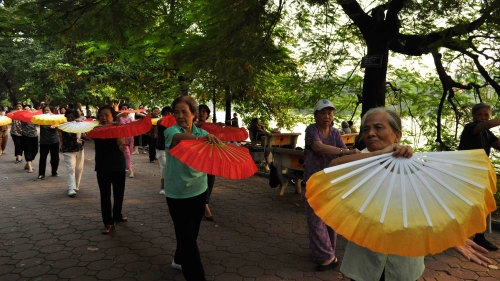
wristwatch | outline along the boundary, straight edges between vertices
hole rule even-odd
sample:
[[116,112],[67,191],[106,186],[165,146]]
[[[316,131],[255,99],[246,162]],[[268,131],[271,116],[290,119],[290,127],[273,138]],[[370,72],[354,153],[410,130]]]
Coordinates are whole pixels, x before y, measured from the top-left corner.
[[340,154],[343,155],[344,153],[343,152],[343,148],[340,148]]

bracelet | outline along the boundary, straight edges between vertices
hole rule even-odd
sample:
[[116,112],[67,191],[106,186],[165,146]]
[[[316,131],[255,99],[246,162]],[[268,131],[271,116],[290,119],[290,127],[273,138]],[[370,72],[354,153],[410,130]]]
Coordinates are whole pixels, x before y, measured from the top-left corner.
[[343,148],[340,148],[340,154],[343,155],[344,153],[343,152]]

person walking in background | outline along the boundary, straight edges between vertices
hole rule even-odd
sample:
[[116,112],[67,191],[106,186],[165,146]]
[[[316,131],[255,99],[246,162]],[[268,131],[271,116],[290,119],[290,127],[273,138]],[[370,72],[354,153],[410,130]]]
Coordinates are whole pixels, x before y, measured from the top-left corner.
[[[146,134],[141,134],[143,135],[135,136],[134,139],[134,149],[132,154],[139,154],[139,146],[142,146],[142,154],[146,154],[146,144],[147,146],[149,142],[148,135]],[[144,118],[146,115],[147,114],[139,113],[135,113],[135,118],[136,120]],[[144,109],[145,107],[144,105],[140,105],[139,108],[140,109]]]
[[[126,163],[126,170],[128,170],[129,174],[129,178],[134,178],[135,176],[134,172],[132,168],[131,157],[134,147],[134,137],[128,137],[123,139],[125,139],[125,148],[123,151]],[[119,124],[123,125],[126,124],[130,123],[134,120],[126,113],[121,113],[117,115],[118,117]],[[120,110],[128,110],[129,108],[128,104],[122,104],[119,106]]]
[[[8,132],[7,134],[8,129],[8,125],[3,125],[5,126],[0,126],[0,155],[2,155],[3,154],[7,144],[8,138]],[[0,116],[5,116],[6,113],[4,108],[1,105],[0,107]]]
[[[32,164],[32,162],[35,158],[38,152],[38,134],[37,129],[35,124],[31,123],[23,122],[21,120],[22,128],[22,145],[24,152],[26,164],[24,168],[29,173],[33,173],[34,171]],[[30,106],[25,106],[25,110],[32,110]]]
[[[158,134],[157,125],[153,125],[151,130],[148,132],[149,140],[149,159],[150,163],[154,163],[156,159],[156,144],[158,136]],[[151,114],[151,118],[157,118],[159,114],[159,108],[155,106],[152,110]]]
[[[15,156],[16,158],[15,163],[21,163],[22,161],[23,148],[22,147],[22,121],[16,120],[12,120],[11,131],[10,130],[11,137],[13,141],[15,149]],[[12,112],[23,110],[23,106],[21,103],[17,103],[15,109],[16,110]]]
[[[100,192],[101,202],[101,214],[104,225],[103,234],[109,234],[114,228],[114,222],[125,222],[129,219],[122,214],[122,207],[124,195],[125,183],[125,157],[122,150],[129,149],[130,145],[125,143],[125,138],[115,138],[111,139],[94,139],[95,147],[95,169]],[[113,107],[109,106],[101,106],[97,114],[100,126],[112,125],[115,121],[117,114]],[[113,207],[111,203],[111,185],[113,194]]]
[[[215,175],[207,174],[207,188],[205,202],[205,211],[204,218],[208,221],[214,221],[213,215],[210,209],[209,205],[210,199],[214,185],[215,181]],[[211,112],[208,106],[204,104],[200,105],[199,104],[198,113],[198,118],[196,124],[197,127],[202,127],[200,126],[206,123],[209,123],[208,120]]]
[[[60,130],[60,139],[61,149],[66,167],[67,173],[67,184],[68,188],[67,195],[74,198],[79,190],[82,175],[83,171],[84,161],[84,140],[80,134],[72,133],[68,133]],[[78,117],[78,112],[74,109],[68,109],[65,115],[68,122],[75,121]]]
[[[207,179],[206,174],[198,171],[184,164],[178,159],[168,153],[166,153],[166,166],[164,171],[165,187],[165,195],[171,218],[174,224],[177,246],[172,264],[173,268],[180,269],[187,281],[193,280],[198,281],[206,281],[197,243],[197,239],[204,210],[207,186]],[[209,142],[214,143],[221,143],[216,137],[197,127],[193,123],[198,114],[198,106],[195,100],[189,96],[182,96],[173,101],[172,106],[177,124],[165,130],[165,146],[166,152],[170,149],[176,146],[181,140],[196,139],[205,139]]]
[[[59,163],[59,147],[60,149],[58,130],[56,126],[44,125],[40,125],[40,147],[39,170],[39,174],[38,179],[45,179],[46,162],[48,154],[50,153],[51,174],[53,177],[58,175],[57,171]],[[52,114],[53,108],[48,105],[44,105],[42,109],[44,114]]]
[[[334,106],[328,99],[321,99],[316,104],[314,110],[315,123],[308,126],[305,132],[305,160],[304,183],[315,173],[327,167],[333,159],[348,154],[356,153],[356,150],[349,150],[344,143],[339,131],[331,126],[335,110]],[[338,263],[338,259],[336,256],[336,242],[337,234],[316,215],[306,200],[305,204],[309,234],[309,238],[313,261],[316,264],[315,271],[325,271],[334,268]]]
[[158,159],[159,167],[160,165],[161,185],[160,191],[159,193],[163,195],[165,194],[164,187],[164,171],[166,163],[165,145],[165,141],[164,132],[167,128],[160,124],[164,117],[165,117],[172,114],[172,108],[169,106],[163,108],[161,112],[162,117],[163,118],[158,121],[157,126],[157,134],[158,138],[157,139],[155,149],[156,147],[156,154]]
[[[473,121],[465,125],[461,135],[458,150],[483,149],[489,157],[491,148],[500,149],[500,140],[489,129],[500,126],[500,118],[491,119],[492,115],[491,106],[484,103],[480,103],[473,106],[472,113]],[[477,233],[474,238],[473,241],[486,249],[492,251],[497,251],[498,247],[486,239],[484,233]],[[487,219],[487,228],[491,228],[491,213]]]

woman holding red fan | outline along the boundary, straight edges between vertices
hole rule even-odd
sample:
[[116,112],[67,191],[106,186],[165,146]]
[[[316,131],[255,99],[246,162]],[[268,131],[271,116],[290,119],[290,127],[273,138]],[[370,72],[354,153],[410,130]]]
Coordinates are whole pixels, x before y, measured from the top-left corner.
[[[113,230],[114,222],[125,222],[129,219],[121,213],[124,194],[125,182],[125,158],[122,150],[126,149],[125,138],[118,138],[102,139],[94,138],[95,148],[95,170],[97,174],[97,179],[100,191],[101,201],[101,210],[103,222],[105,226],[102,233],[107,234]],[[113,107],[109,106],[104,106],[99,108],[98,114],[99,123],[103,126],[112,125],[116,118],[117,114]],[[113,198],[114,204],[111,208],[111,184],[113,187]]]
[[[186,280],[205,280],[204,272],[197,244],[197,238],[201,222],[205,208],[205,202],[207,186],[207,174],[193,169],[183,163],[178,159],[170,154],[166,153],[166,167],[164,171],[165,193],[167,203],[174,226],[176,235],[177,245],[174,258],[172,262],[172,267],[181,270]],[[165,148],[166,152],[176,146],[182,140],[205,139],[209,142],[216,143],[221,143],[219,139],[194,125],[193,122],[196,118],[198,111],[198,104],[194,99],[188,96],[183,96],[174,100],[172,106],[177,124],[165,130],[164,134],[165,138]]]

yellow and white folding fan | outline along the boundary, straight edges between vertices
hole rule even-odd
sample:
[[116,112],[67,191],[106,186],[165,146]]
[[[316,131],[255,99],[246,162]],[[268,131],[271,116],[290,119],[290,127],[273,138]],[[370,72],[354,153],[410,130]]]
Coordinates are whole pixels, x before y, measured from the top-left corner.
[[12,119],[6,116],[0,116],[0,126],[8,125],[8,124],[12,123]]
[[152,125],[157,125],[158,121],[162,118],[151,118]]
[[61,114],[54,114],[48,113],[50,114],[42,114],[31,117],[31,122],[38,125],[58,125],[62,123],[67,122],[67,120],[65,116]]
[[464,245],[467,238],[473,234],[484,231],[486,227],[486,215],[497,208],[493,195],[496,191],[496,173],[484,150],[469,150],[465,151],[417,153],[410,158],[396,158],[390,153],[327,168],[314,174],[307,182],[306,195],[308,202],[318,216],[338,233],[354,243],[380,253],[415,257],[438,253],[455,246]]
[[70,133],[86,133],[90,131],[96,127],[99,123],[98,121],[81,122],[75,121],[71,121],[73,122],[66,122],[59,125],[58,128],[63,131]]

